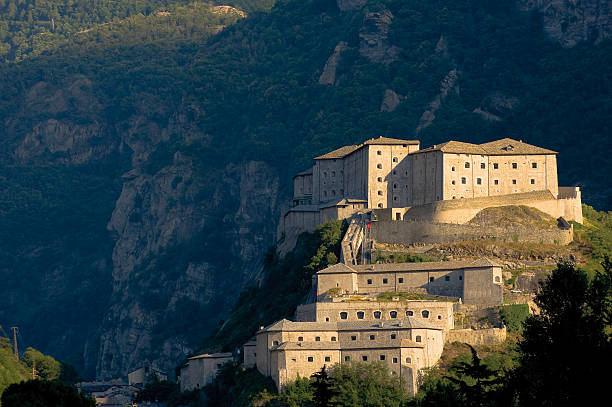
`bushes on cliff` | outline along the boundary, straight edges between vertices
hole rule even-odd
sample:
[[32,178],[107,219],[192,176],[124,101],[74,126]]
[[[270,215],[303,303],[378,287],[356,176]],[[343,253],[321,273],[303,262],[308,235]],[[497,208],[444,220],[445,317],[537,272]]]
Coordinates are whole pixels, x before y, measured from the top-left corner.
[[507,328],[508,331],[513,332],[518,331],[522,329],[522,325],[525,320],[529,315],[529,306],[526,304],[512,304],[499,307],[499,314]]

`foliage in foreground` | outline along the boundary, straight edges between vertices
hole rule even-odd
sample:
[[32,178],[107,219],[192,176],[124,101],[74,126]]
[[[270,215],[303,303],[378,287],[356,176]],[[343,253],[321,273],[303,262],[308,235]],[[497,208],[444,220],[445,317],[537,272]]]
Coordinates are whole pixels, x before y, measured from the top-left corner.
[[78,392],[74,387],[58,382],[42,380],[33,380],[10,385],[3,393],[1,399],[1,405],[4,407],[96,407],[95,401]]
[[236,406],[234,407],[250,406],[252,400],[258,392],[262,391],[268,394],[276,392],[276,388],[271,378],[264,376],[258,372],[256,368],[246,369],[236,362],[230,362],[223,365],[220,369],[214,382],[203,389],[205,394],[208,406]]
[[512,332],[521,331],[523,323],[529,315],[529,306],[526,304],[510,304],[499,307],[499,312],[500,316],[507,328],[508,332]]

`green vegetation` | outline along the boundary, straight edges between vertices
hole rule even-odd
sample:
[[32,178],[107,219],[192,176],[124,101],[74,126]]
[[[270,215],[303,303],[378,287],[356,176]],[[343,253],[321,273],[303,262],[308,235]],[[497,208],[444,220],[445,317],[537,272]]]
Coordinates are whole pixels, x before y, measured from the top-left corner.
[[293,315],[298,305],[309,300],[308,295],[314,295],[311,285],[312,274],[329,266],[330,254],[334,254],[336,259],[340,254],[340,243],[347,226],[345,221],[336,220],[326,223],[318,227],[311,233],[305,233],[301,235],[295,249],[282,258],[278,257],[274,248],[270,249],[266,255],[264,269],[266,279],[259,288],[253,287],[243,292],[222,326],[204,342],[203,348],[207,350],[217,350],[222,346],[223,351],[230,351],[242,345],[257,332],[260,326],[264,326],[286,317]]
[[38,351],[30,347],[28,347],[23,355],[23,360],[30,370],[34,369],[38,377],[45,380],[55,380],[59,378],[61,373],[61,364],[50,356],[45,355]]
[[218,373],[215,381],[204,389],[208,406],[228,406],[243,407],[252,406],[251,402],[259,392],[272,393],[276,393],[276,388],[271,378],[264,376],[258,372],[256,368],[246,369],[239,364],[230,362],[221,367]]
[[435,260],[423,256],[419,254],[407,253],[389,253],[376,250],[373,255],[376,263],[396,263],[419,262],[431,262]]
[[398,298],[402,301],[409,300],[422,300],[427,298],[428,296],[424,294],[405,292],[401,291],[399,292],[385,292],[378,295],[377,300],[380,301],[392,301],[394,297]]
[[529,306],[526,304],[513,304],[509,305],[506,305],[499,307],[499,314],[507,328],[508,332],[512,332],[521,331],[523,323],[529,315]]
[[1,405],[4,407],[96,407],[95,401],[78,392],[74,387],[62,383],[43,380],[33,380],[10,385],[3,393],[1,399]]
[[14,355],[12,347],[8,339],[4,337],[0,337],[0,396],[6,388],[11,384],[20,382],[29,378],[31,378],[31,370],[23,363],[18,360]]
[[555,229],[559,226],[557,220],[549,215],[535,208],[521,205],[509,205],[511,206],[494,207],[481,210],[469,223],[477,225],[487,225],[505,227],[521,226],[522,227],[530,227],[542,229]]
[[599,263],[604,260],[606,256],[612,257],[612,212],[596,211],[593,207],[583,204],[582,208],[583,210],[584,226],[572,221],[575,233],[575,241],[579,244],[585,246],[587,253],[593,258],[594,262]]

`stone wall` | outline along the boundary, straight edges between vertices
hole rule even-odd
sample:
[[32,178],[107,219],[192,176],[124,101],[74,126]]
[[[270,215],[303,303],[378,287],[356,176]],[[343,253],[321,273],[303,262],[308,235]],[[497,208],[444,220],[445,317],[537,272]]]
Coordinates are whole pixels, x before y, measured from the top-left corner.
[[446,336],[446,343],[460,342],[469,344],[473,346],[480,345],[493,345],[502,343],[506,338],[506,327],[501,328],[495,328],[472,330],[474,329],[457,329],[449,331]]
[[573,241],[573,227],[568,230],[556,229],[549,229],[534,230],[533,228],[519,227],[512,228],[493,226],[482,226],[424,221],[416,220],[394,221],[380,220],[372,223],[370,231],[372,239],[379,242],[398,244],[425,243],[446,243],[467,240],[494,240],[510,242],[515,241],[566,245]]

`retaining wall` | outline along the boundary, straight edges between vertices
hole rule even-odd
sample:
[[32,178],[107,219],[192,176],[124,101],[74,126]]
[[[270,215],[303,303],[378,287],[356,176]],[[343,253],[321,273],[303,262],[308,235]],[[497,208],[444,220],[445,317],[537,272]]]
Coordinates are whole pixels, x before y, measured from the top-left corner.
[[500,328],[493,328],[473,330],[474,329],[454,329],[447,332],[445,340],[445,343],[460,342],[469,344],[473,346],[480,345],[493,345],[501,343],[506,339],[506,327]]

